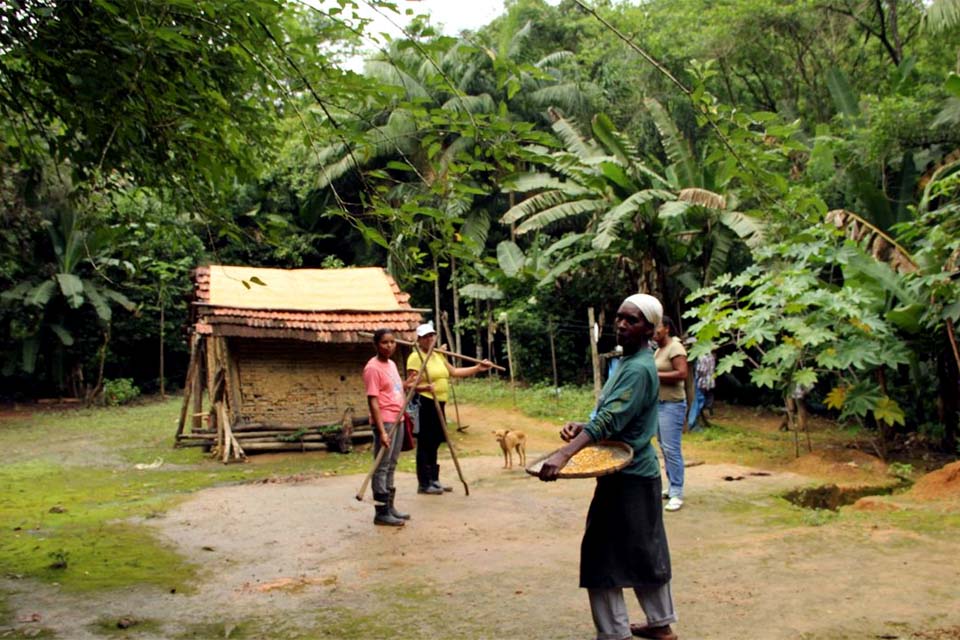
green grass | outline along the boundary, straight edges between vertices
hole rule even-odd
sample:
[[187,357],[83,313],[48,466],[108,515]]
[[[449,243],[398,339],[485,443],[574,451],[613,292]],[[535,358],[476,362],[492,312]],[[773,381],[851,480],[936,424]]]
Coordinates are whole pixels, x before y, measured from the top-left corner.
[[559,420],[585,420],[595,405],[595,400],[592,387],[561,387],[559,395],[552,386],[543,385],[515,386],[513,389],[508,381],[492,379],[465,379],[457,382],[456,391],[459,401],[505,409],[516,409],[529,417]]
[[[152,583],[166,589],[188,590],[197,570],[135,519],[160,515],[192,492],[206,487],[302,473],[353,473],[368,470],[369,452],[335,455],[279,456],[269,461],[227,466],[210,459],[198,448],[172,449],[179,399],[130,407],[41,412],[22,419],[9,419],[0,424],[0,445],[5,455],[0,470],[0,568],[2,574],[53,582],[72,592]],[[134,463],[149,463],[159,458],[164,462],[158,469],[137,470]]]

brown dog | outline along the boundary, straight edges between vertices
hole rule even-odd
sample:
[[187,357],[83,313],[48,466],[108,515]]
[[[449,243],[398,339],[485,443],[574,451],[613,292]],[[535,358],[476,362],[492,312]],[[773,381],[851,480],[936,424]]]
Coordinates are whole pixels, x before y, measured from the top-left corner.
[[512,468],[512,453],[515,449],[518,455],[520,465],[525,467],[526,463],[525,446],[526,436],[523,432],[503,429],[499,429],[491,432],[495,435],[497,441],[500,445],[504,455],[504,468],[508,469]]

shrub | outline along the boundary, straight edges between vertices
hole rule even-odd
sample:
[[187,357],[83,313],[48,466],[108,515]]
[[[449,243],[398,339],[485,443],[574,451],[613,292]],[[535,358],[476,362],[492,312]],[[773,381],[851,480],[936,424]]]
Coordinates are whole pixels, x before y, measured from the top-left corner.
[[111,406],[118,406],[129,402],[139,396],[141,392],[131,378],[122,378],[113,380],[107,380],[104,382],[103,395],[103,400],[106,405]]

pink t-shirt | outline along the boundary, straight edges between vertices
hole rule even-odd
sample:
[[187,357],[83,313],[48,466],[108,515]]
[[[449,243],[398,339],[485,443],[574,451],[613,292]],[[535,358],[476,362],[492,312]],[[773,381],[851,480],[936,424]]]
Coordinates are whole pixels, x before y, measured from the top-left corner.
[[393,360],[382,361],[374,355],[365,366],[363,372],[363,378],[366,388],[366,395],[376,397],[378,401],[382,420],[386,423],[396,422],[403,413],[403,402],[404,398],[401,379],[396,365]]

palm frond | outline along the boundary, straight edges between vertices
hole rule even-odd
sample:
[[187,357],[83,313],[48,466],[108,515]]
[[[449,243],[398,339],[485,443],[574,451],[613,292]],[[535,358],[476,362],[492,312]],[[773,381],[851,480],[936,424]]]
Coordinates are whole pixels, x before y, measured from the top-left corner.
[[587,235],[583,233],[569,233],[546,248],[542,253],[542,257],[546,258],[559,251],[561,251],[578,243]]
[[524,193],[532,191],[538,191],[546,189],[562,191],[570,195],[581,195],[587,191],[581,186],[572,182],[562,180],[550,174],[544,173],[525,173],[504,181],[503,192],[515,192]]
[[339,143],[321,152],[321,158],[331,157],[334,151],[344,155],[333,162],[320,165],[317,188],[322,189],[337,181],[353,170],[360,170],[376,159],[384,156],[413,153],[416,136],[416,124],[408,112],[398,109],[392,113],[386,125],[369,130],[365,135],[365,139],[348,149],[345,144]]
[[552,285],[558,278],[568,273],[582,263],[596,259],[598,253],[593,250],[589,250],[571,257],[555,265],[538,283],[538,287],[544,287]]
[[493,113],[496,109],[496,104],[489,94],[484,93],[479,95],[459,95],[449,99],[442,106],[443,109],[453,111],[459,113],[469,113],[473,114],[482,113]]
[[484,209],[476,209],[465,216],[464,222],[460,229],[460,233],[463,238],[475,255],[479,255],[486,244],[491,224],[490,216]]
[[604,214],[599,224],[597,233],[592,242],[593,249],[604,250],[608,248],[616,237],[620,224],[626,219],[634,214],[644,205],[656,199],[672,199],[673,195],[671,193],[653,189],[646,189],[633,194]]
[[527,99],[534,105],[545,108],[552,107],[560,107],[573,112],[583,112],[588,105],[588,99],[578,82],[566,82],[547,86],[533,90],[526,94]]
[[734,245],[734,238],[721,227],[715,230],[711,237],[712,249],[704,277],[704,286],[708,285],[716,278],[727,271],[727,265],[729,253]]
[[909,273],[917,271],[918,267],[912,256],[892,238],[875,226],[856,214],[842,209],[828,211],[825,217],[825,222],[843,230],[847,237],[859,245],[875,259],[886,264],[899,273]]
[[662,143],[667,156],[674,167],[680,182],[677,186],[682,187],[698,186],[699,182],[696,175],[694,157],[688,142],[679,131],[664,107],[656,99],[646,98],[644,102],[660,134]]
[[719,219],[722,224],[733,232],[746,243],[749,248],[756,248],[764,244],[766,227],[764,223],[760,220],[740,212],[732,211],[726,211],[721,213]]
[[565,61],[575,59],[575,55],[573,52],[565,50],[557,50],[545,56],[533,64],[536,68],[542,69],[554,66]]
[[519,235],[542,229],[554,223],[561,221],[586,213],[594,213],[602,210],[608,205],[607,201],[600,199],[588,199],[563,203],[539,212],[526,220],[517,227],[516,232]]
[[960,24],[960,0],[934,0],[927,10],[925,18],[926,23],[929,28],[934,31],[939,31],[947,29]]
[[453,140],[443,151],[438,162],[438,173],[445,174],[450,164],[462,153],[467,153],[471,151],[475,145],[475,141],[472,137],[463,136]]
[[426,87],[417,79],[397,66],[394,62],[381,60],[368,60],[365,65],[365,74],[388,84],[404,88],[408,99],[424,98],[429,100],[430,94]]
[[602,113],[598,113],[592,120],[592,129],[595,137],[603,144],[605,148],[618,158],[624,166],[630,166],[638,156],[637,147],[624,135],[618,131],[610,118]]
[[530,215],[560,204],[568,200],[568,196],[564,192],[557,190],[552,190],[536,194],[512,207],[501,217],[500,222],[504,224],[512,224]]
[[598,155],[598,150],[595,144],[591,141],[583,137],[573,122],[559,115],[553,123],[551,127],[564,144],[567,150],[581,159],[585,159]]
[[527,21],[518,31],[511,36],[507,44],[506,53],[507,57],[514,59],[518,57],[522,51],[523,45],[532,32],[532,21]]
[[711,209],[722,210],[726,208],[726,199],[724,196],[708,190],[699,188],[686,188],[680,190],[677,195],[677,199],[699,205]]

